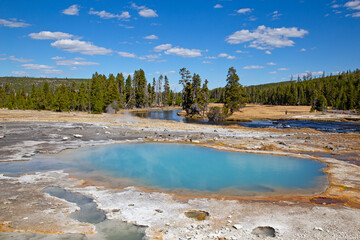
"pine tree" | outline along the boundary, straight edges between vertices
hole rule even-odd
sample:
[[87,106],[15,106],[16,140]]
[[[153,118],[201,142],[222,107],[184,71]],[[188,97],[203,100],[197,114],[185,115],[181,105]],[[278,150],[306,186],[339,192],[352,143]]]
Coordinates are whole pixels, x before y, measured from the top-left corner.
[[146,101],[145,97],[146,89],[146,80],[144,71],[141,69],[137,71],[135,71],[134,76],[134,80],[133,78],[134,83],[136,83],[134,87],[135,91],[136,107],[138,108],[145,107]]
[[226,78],[227,84],[225,88],[225,107],[230,110],[231,115],[232,114],[236,111],[240,109],[240,107],[244,105],[246,101],[245,97],[245,93],[239,81],[240,80],[236,72],[235,68],[231,67],[228,71],[227,80]]
[[103,86],[102,82],[103,76],[99,75],[96,73],[95,73],[92,78],[90,96],[91,108],[91,112],[94,113],[102,113],[104,110],[104,101]]
[[122,73],[118,73],[116,77],[116,81],[118,86],[120,96],[119,105],[120,108],[124,108],[123,107],[125,100],[126,102],[125,97],[126,99],[125,94],[125,87],[124,78]]
[[164,81],[164,89],[163,104],[164,106],[169,105],[168,103],[170,91],[170,87],[168,78],[165,74]]
[[133,108],[135,105],[135,101],[134,90],[132,85],[132,79],[130,75],[129,74],[126,80],[125,88],[126,98],[126,108]]

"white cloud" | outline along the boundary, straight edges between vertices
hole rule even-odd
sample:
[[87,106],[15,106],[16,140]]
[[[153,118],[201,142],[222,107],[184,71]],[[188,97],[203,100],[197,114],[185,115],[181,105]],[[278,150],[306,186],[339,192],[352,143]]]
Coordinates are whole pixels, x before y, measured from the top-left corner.
[[164,53],[167,55],[175,55],[183,57],[195,57],[202,56],[201,52],[203,51],[196,49],[190,49],[178,47],[172,47],[172,45],[170,44],[161,44],[163,45],[159,45],[154,48],[154,51],[157,52],[165,51]]
[[10,73],[21,76],[26,76],[30,75],[30,74],[24,71],[13,71]]
[[353,0],[355,1],[350,1],[346,2],[344,6],[350,9],[355,10],[360,10],[360,0]]
[[201,52],[201,50],[195,49],[189,49],[177,47],[173,47],[165,51],[165,54],[170,55],[175,55],[183,57],[197,57],[202,55]]
[[6,60],[6,58],[0,58],[0,61],[2,61]]
[[68,15],[79,15],[79,5],[75,4],[62,11],[63,14]]
[[153,10],[151,9],[144,9],[142,10],[141,10],[138,12],[140,16],[145,17],[158,17],[157,13]]
[[269,73],[271,74],[277,74],[277,71],[273,71],[271,72]]
[[65,39],[69,39],[74,37],[74,35],[68,33],[58,32],[42,31],[38,33],[29,33],[31,34],[27,35],[33,39],[42,40],[46,40],[50,39],[52,40]]
[[95,65],[99,65],[99,63],[93,62],[88,62],[83,60],[85,59],[79,58],[73,58],[75,59],[66,60],[56,61],[57,66],[58,65],[65,66],[86,66]]
[[147,8],[146,6],[138,6],[134,3],[133,2],[132,7],[138,10],[138,14],[143,17],[149,18],[150,17],[158,17],[158,15],[155,10]]
[[278,65],[276,63],[272,62],[267,62],[269,63],[265,63],[270,66],[273,66]]
[[22,63],[25,63],[33,61],[32,59],[17,58],[13,56],[10,56],[9,58],[10,60]]
[[272,20],[276,20],[280,18],[280,16],[282,16],[282,14],[281,14],[277,11],[275,11],[271,13]]
[[124,52],[117,52],[121,57],[132,58],[136,58],[136,55],[134,53]]
[[234,59],[237,57],[233,56],[232,56],[226,53],[221,53],[217,56],[220,58]]
[[53,60],[61,60],[66,58],[64,57],[56,56],[51,58]]
[[172,46],[171,44],[163,44],[156,46],[154,49],[155,52],[159,52],[170,49]]
[[150,36],[145,36],[144,39],[154,40],[158,39],[158,36],[154,35],[148,35]]
[[304,52],[308,50],[304,48],[303,48],[299,50],[302,52]]
[[264,52],[267,54],[270,55],[272,54],[271,51],[268,50]]
[[278,71],[286,71],[290,69],[287,68],[279,68]]
[[52,43],[51,42],[51,46],[62,49],[65,51],[73,53],[78,52],[85,55],[105,55],[109,54],[113,52],[111,49],[108,49],[94,45],[90,42],[80,41],[81,40],[61,39],[63,40],[58,40]]
[[205,59],[216,59],[218,57],[212,56],[206,56]]
[[37,70],[43,72],[47,74],[62,74],[63,72],[63,71],[56,69],[52,66],[36,64],[23,64],[22,67],[26,69],[33,70]]
[[293,46],[294,42],[288,38],[303,38],[309,31],[295,27],[288,28],[284,27],[280,28],[272,28],[261,25],[256,29],[252,31],[246,30],[246,29],[238,31],[227,37],[226,41],[231,44],[238,44],[246,42],[250,42],[249,47],[256,48],[262,50],[287,47]]
[[96,15],[100,17],[100,18],[107,19],[115,18],[120,19],[126,19],[131,17],[129,13],[130,12],[125,11],[120,14],[114,14],[104,11],[106,10],[100,11],[94,11],[92,7],[88,13],[88,14],[92,15]]
[[253,9],[247,8],[244,8],[237,10],[237,13],[242,14],[249,13],[253,11]]
[[132,29],[136,27],[132,26],[131,26],[123,24],[120,24],[118,25],[127,29]]
[[219,8],[223,8],[224,7],[220,4],[216,4],[214,7],[214,8],[219,9]]
[[249,53],[247,51],[237,50],[236,53]]
[[332,8],[340,8],[342,6],[338,4],[335,4],[330,7]]
[[[314,76],[318,76],[323,74],[323,71],[307,71],[304,73],[302,73],[294,75],[293,77],[301,77],[299,78],[310,75],[314,77]],[[291,78],[291,75],[290,76]]]
[[213,62],[209,61],[204,61],[201,63],[206,64],[211,64]]
[[18,21],[17,19],[12,19],[8,20],[4,19],[0,19],[0,26],[10,27],[12,28],[27,27],[31,25],[27,23],[26,23],[22,21]]
[[265,66],[253,65],[249,65],[251,66],[246,66],[242,68],[246,70],[257,69],[263,69],[264,67]]
[[161,72],[158,71],[154,73],[157,75],[161,75],[159,74],[164,75],[166,75],[175,74],[176,72],[172,70],[173,71]]

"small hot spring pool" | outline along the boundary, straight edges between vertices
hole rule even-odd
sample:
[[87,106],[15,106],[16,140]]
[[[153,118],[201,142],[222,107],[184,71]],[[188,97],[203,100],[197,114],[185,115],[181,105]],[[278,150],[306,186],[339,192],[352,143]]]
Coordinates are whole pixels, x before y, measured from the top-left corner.
[[91,176],[101,176],[107,181],[119,181],[131,185],[143,186],[152,189],[188,194],[223,194],[231,196],[247,196],[256,194],[277,194],[281,192],[304,193],[312,193],[322,191],[327,182],[327,177],[321,170],[326,167],[323,163],[307,159],[301,159],[282,156],[221,151],[209,148],[178,144],[140,143],[135,144],[122,144],[92,147],[68,151],[60,154],[60,158],[72,162],[76,162],[78,169],[86,170]]

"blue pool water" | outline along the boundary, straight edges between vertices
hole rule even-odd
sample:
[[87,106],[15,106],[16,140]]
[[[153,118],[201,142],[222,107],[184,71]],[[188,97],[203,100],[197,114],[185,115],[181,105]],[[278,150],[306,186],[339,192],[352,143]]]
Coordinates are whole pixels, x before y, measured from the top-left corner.
[[244,191],[267,192],[274,192],[279,189],[286,190],[294,190],[315,189],[324,186],[324,181],[320,184],[325,175],[321,170],[325,165],[319,162],[306,159],[301,159],[282,156],[244,153],[238,153],[216,150],[208,148],[177,144],[143,143],[145,144],[122,144],[92,147],[83,149],[73,150],[65,157],[72,162],[78,162],[83,168],[96,170],[112,177],[130,179],[132,184],[168,190],[185,189],[193,191],[228,192]]
[[[241,126],[252,128],[275,128],[280,129],[291,128],[296,129],[307,128],[311,128],[323,132],[339,132],[343,133],[352,132],[360,132],[360,123],[337,122],[317,121],[295,120],[266,120],[262,121],[243,122],[237,123]],[[182,110],[157,110],[159,111],[136,112],[132,112],[132,115],[145,118],[176,121],[177,122],[207,124],[212,124],[206,120],[202,119],[192,119],[176,115]],[[233,122],[224,122],[223,125],[230,124],[236,124]]]

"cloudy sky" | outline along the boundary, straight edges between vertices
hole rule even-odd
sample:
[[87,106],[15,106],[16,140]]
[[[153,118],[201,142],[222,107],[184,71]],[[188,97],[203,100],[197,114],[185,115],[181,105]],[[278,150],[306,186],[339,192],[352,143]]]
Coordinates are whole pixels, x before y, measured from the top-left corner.
[[122,1],[100,0],[0,0],[0,76],[35,76],[89,78],[95,71],[105,74],[122,72],[126,75],[140,68],[144,69],[149,80],[162,74],[167,74],[173,87],[180,91],[178,70],[183,67],[199,74],[204,79],[208,79],[210,88],[224,86],[228,68],[234,66],[237,70],[243,85],[259,84],[289,80],[291,75],[297,76],[311,72],[315,75],[324,71],[328,73],[358,68],[360,64],[360,0],[290,0],[185,0],[179,1],[149,0]]

